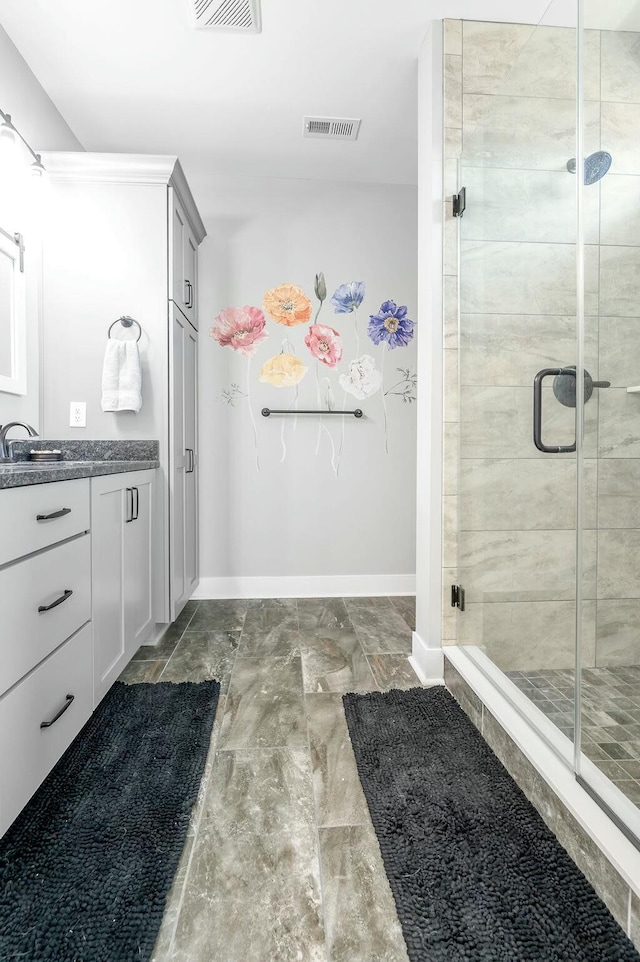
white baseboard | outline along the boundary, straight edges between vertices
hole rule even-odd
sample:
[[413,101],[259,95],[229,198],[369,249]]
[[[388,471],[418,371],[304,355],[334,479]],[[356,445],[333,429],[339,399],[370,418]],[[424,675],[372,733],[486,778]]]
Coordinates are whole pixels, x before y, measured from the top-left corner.
[[412,654],[409,661],[420,680],[422,684],[444,684],[444,655],[441,648],[428,648],[424,642],[417,633],[413,631],[412,640]]
[[355,575],[276,577],[233,577],[225,578],[207,577],[201,578],[198,587],[193,595],[194,600],[256,598],[389,596],[402,595],[415,595],[416,587],[415,574],[399,575]]

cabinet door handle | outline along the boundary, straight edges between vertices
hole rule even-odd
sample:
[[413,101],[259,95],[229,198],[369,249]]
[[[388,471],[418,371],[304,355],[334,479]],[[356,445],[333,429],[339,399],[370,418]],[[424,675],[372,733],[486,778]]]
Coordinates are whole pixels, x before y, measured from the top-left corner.
[[185,473],[193,473],[195,465],[195,461],[194,450],[190,448],[185,448],[186,451],[189,457],[188,461],[188,465]]
[[190,308],[193,307],[193,286],[189,280],[185,279],[185,287],[187,288],[186,307]]
[[42,729],[50,727],[68,710],[75,698],[74,694],[67,694],[65,703],[61,709],[57,712],[51,720],[47,721],[41,722],[40,727]]
[[127,512],[126,523],[130,523],[134,520],[133,513],[133,488],[126,487],[127,497]]
[[138,520],[139,516],[139,490],[136,486],[132,489],[135,494],[135,513],[133,516],[133,521]]
[[38,612],[41,613],[49,611],[61,604],[70,598],[73,594],[73,590],[67,588],[62,595],[49,605],[40,605],[38,608]]
[[38,522],[51,520],[59,518],[69,514],[73,510],[70,508],[63,508],[48,514],[39,514],[35,517]]

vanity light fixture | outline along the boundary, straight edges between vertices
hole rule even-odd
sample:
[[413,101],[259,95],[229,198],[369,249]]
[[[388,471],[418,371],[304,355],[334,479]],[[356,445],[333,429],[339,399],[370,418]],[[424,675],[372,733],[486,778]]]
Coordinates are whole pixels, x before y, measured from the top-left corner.
[[31,165],[31,172],[33,176],[40,178],[44,175],[46,169],[42,163],[41,156],[35,152],[25,138],[15,126],[12,121],[11,115],[0,110],[0,149],[4,150],[6,146],[13,151],[20,140],[34,159]]

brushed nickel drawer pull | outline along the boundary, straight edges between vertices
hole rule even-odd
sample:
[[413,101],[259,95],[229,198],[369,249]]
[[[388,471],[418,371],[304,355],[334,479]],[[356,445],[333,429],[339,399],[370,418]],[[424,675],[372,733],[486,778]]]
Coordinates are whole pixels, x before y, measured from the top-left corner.
[[75,696],[71,694],[67,694],[65,703],[63,706],[50,721],[41,722],[40,727],[42,729],[50,727],[62,716],[71,705],[74,700]]
[[57,511],[53,512],[49,514],[39,514],[35,517],[37,521],[44,521],[56,519],[64,516],[72,512],[72,508],[64,508]]
[[41,604],[38,608],[38,612],[40,613],[48,611],[56,607],[64,602],[73,595],[73,590],[67,588],[61,596],[49,605],[45,606]]

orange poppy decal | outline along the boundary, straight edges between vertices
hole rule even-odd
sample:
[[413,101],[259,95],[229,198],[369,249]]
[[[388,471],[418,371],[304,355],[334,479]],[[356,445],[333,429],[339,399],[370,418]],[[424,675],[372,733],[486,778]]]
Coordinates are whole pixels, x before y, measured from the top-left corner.
[[267,291],[264,296],[264,307],[273,320],[288,327],[309,323],[312,312],[312,305],[310,300],[299,286],[291,284],[283,284],[275,288]]

